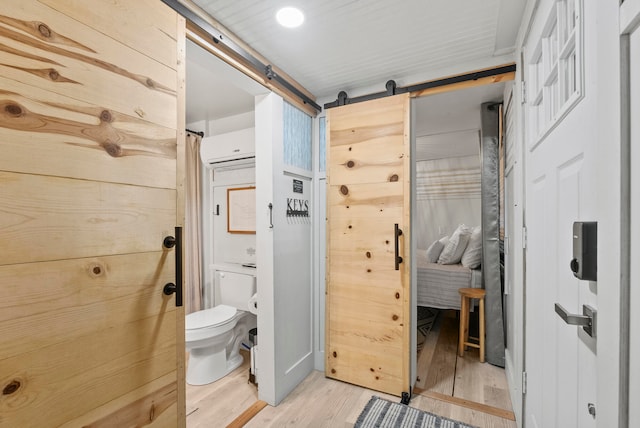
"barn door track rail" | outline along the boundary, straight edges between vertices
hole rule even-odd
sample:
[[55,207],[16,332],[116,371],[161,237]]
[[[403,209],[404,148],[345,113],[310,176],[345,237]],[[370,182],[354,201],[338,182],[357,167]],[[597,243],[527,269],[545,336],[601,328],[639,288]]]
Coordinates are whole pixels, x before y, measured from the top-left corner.
[[280,85],[293,94],[301,99],[303,103],[309,105],[319,112],[323,109],[313,100],[286,79],[274,72],[272,64],[265,64],[241,46],[228,37],[223,35],[219,30],[177,0],[162,0],[162,2],[199,27],[209,35],[212,39],[213,43],[224,46],[243,59],[257,70],[261,70],[264,75],[270,80],[276,81]]
[[324,104],[325,109],[377,99],[409,92],[410,93],[415,93],[439,87],[501,75],[516,72],[516,64],[510,64],[504,66],[463,74],[445,78],[407,86],[405,87],[397,87],[396,82],[392,80],[387,81],[385,85],[386,91],[374,93],[352,98],[349,98],[345,90],[338,93],[336,101]]

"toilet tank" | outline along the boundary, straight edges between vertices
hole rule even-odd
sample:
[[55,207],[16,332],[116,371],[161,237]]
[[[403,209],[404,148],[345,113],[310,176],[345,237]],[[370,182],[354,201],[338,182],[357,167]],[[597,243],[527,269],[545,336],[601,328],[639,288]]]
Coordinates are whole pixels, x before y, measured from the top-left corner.
[[256,278],[252,275],[231,272],[219,271],[220,304],[232,306],[240,310],[247,310],[249,300],[256,291]]

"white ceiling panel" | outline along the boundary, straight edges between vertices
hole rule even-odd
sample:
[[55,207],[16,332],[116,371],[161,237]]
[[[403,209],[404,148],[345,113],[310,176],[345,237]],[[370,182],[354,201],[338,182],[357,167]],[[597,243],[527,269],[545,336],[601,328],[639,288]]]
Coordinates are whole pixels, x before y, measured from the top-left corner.
[[[524,5],[526,0],[415,0],[390,1],[386,0],[328,0],[322,1],[294,0],[194,0],[194,2],[272,63],[286,72],[317,97],[337,96],[338,91],[377,85],[383,90],[385,82],[391,78],[404,85],[417,82],[403,82],[403,78],[411,77],[461,65],[485,62],[512,52]],[[305,22],[301,27],[290,29],[279,26],[275,20],[275,12],[283,6],[296,6],[305,13]]]

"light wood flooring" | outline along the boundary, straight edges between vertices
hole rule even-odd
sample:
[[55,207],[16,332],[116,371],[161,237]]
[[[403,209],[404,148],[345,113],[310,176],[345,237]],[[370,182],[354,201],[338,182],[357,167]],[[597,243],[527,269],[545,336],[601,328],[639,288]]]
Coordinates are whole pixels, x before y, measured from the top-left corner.
[[[418,358],[418,370],[419,378],[410,406],[484,428],[516,428],[516,422],[480,411],[474,403],[511,411],[511,405],[504,370],[479,361],[477,350],[471,349],[462,357],[457,357],[457,320],[455,311],[447,311],[440,314]],[[352,427],[368,400],[374,395],[397,402],[400,398],[345,383],[325,378],[322,372],[314,371],[277,407],[267,406],[244,426],[249,427]],[[187,428],[223,426],[230,423],[257,400],[257,389],[247,381],[249,353],[244,353],[245,364],[229,375],[217,382],[204,386],[187,386]],[[450,397],[450,401],[465,403],[467,407],[442,400]]]
[[198,428],[225,427],[237,417],[246,409],[258,400],[258,394],[256,386],[248,382],[250,359],[250,352],[239,350],[245,361],[241,366],[225,377],[209,385],[199,386],[186,385],[186,404],[187,428]]

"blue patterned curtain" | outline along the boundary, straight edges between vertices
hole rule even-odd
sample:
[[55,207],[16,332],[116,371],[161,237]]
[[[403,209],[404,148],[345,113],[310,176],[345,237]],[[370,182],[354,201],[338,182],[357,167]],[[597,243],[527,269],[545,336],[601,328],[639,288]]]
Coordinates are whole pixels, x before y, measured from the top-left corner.
[[283,111],[284,129],[284,161],[285,165],[296,167],[308,171],[312,171],[312,118],[300,110],[290,104],[285,102]]

